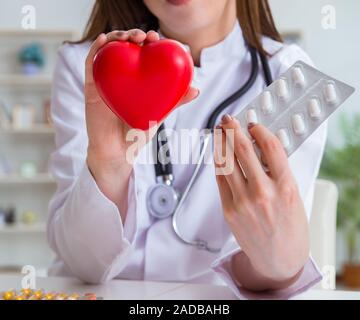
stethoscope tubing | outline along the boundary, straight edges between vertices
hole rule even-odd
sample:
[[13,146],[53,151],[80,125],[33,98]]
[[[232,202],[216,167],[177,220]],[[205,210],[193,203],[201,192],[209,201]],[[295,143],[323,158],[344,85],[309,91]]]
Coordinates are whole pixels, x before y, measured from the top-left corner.
[[196,240],[192,240],[188,239],[182,234],[180,230],[177,222],[181,212],[181,209],[196,179],[201,168],[201,165],[205,157],[207,148],[211,139],[211,133],[207,133],[202,143],[200,155],[198,160],[193,174],[184,192],[180,198],[179,203],[178,203],[173,215],[172,220],[173,229],[179,239],[186,244],[190,245],[195,246],[200,249],[215,253],[219,252],[222,249],[212,248],[209,247],[206,241],[200,239]]
[[[216,122],[221,113],[229,106],[247,93],[256,81],[259,72],[258,53],[254,48],[249,47],[249,51],[251,56],[251,73],[246,83],[232,95],[221,103],[210,116],[206,129],[207,129],[201,146],[199,158],[192,176],[186,188],[181,196],[173,214],[172,221],[173,230],[180,241],[188,245],[196,247],[201,250],[205,250],[212,253],[217,253],[221,251],[221,248],[213,248],[209,246],[207,241],[200,239],[192,240],[183,235],[177,222],[181,214],[182,207],[190,192],[199,173],[209,145]],[[269,85],[272,83],[272,78],[271,73],[267,59],[264,55],[259,54],[263,68],[266,84]],[[159,166],[155,166],[157,176],[162,175],[169,174],[169,168],[172,174],[172,169],[171,165],[164,168]],[[160,146],[159,137],[158,135],[158,146]],[[164,130],[164,125],[162,125],[160,129]]]

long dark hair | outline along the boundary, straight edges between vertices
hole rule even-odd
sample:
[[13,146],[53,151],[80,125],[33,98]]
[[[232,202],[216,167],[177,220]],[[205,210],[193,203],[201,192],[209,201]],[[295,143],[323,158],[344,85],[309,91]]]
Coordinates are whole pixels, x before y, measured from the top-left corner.
[[[99,34],[111,32],[113,30],[127,30],[135,28],[139,28],[145,31],[153,30],[157,30],[159,26],[158,20],[148,9],[144,4],[142,0],[96,0],[95,4],[85,30],[83,38],[75,43],[81,43],[95,40]],[[245,39],[250,46],[256,49],[263,54],[267,54],[262,45],[261,37],[266,36],[282,43],[282,39],[275,25],[268,0],[237,0],[237,14],[243,33]]]

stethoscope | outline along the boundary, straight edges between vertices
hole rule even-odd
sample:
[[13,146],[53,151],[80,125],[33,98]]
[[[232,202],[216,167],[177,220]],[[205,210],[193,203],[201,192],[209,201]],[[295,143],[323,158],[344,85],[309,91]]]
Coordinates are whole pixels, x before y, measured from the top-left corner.
[[[179,227],[178,220],[180,216],[182,206],[187,198],[190,191],[201,168],[202,163],[205,157],[207,148],[210,142],[216,121],[221,113],[229,106],[246,94],[256,81],[259,70],[258,55],[259,54],[262,66],[266,84],[269,85],[272,83],[272,76],[268,61],[266,57],[253,48],[249,47],[249,51],[251,56],[251,62],[252,66],[249,78],[245,84],[236,92],[221,103],[210,116],[206,128],[206,132],[201,145],[199,158],[192,176],[187,186],[182,195],[174,188],[173,181],[174,181],[173,170],[171,162],[164,161],[170,158],[169,149],[164,147],[167,142],[165,134],[165,126],[162,124],[159,128],[156,136],[158,155],[159,159],[156,159],[155,166],[156,184],[148,189],[146,200],[147,202],[147,208],[151,216],[157,219],[165,219],[172,216],[172,223],[173,229],[178,238],[184,243],[195,247],[201,250],[205,250],[214,253],[220,252],[221,248],[213,248],[209,246],[207,241],[200,239],[192,240],[183,235]],[[166,152],[159,151],[166,149]]]

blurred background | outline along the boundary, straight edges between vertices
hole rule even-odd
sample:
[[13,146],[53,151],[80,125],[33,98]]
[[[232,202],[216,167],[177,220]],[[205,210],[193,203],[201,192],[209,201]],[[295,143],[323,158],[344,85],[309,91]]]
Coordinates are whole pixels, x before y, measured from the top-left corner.
[[[40,274],[46,274],[46,270],[53,258],[46,242],[46,223],[48,202],[56,187],[48,171],[48,159],[54,148],[54,134],[49,116],[52,76],[57,49],[64,40],[76,39],[81,35],[92,7],[93,0],[0,0],[0,273],[16,272],[23,266],[29,264],[34,265]],[[323,262],[321,266],[335,265],[338,288],[360,288],[360,136],[360,117],[358,109],[360,102],[360,94],[358,90],[330,120],[328,144],[321,171],[321,178],[326,180],[319,181],[314,209],[315,217],[316,230],[324,234],[321,239],[313,232],[312,241],[321,243],[314,250]],[[300,44],[309,54],[319,69],[359,89],[360,43],[357,39],[360,31],[360,1],[356,0],[285,0],[270,0],[276,22],[287,42]],[[36,21],[35,30],[27,30],[23,28],[31,22],[25,18],[34,14]],[[332,199],[327,200],[326,195]]]

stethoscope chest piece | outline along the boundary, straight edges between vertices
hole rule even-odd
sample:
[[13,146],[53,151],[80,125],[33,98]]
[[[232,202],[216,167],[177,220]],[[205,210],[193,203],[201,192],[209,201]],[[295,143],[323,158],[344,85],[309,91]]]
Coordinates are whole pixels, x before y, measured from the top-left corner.
[[172,216],[176,208],[179,201],[179,195],[176,191],[171,184],[162,183],[158,183],[148,189],[146,200],[147,198],[147,208],[150,214],[155,218],[160,219],[164,219]]

